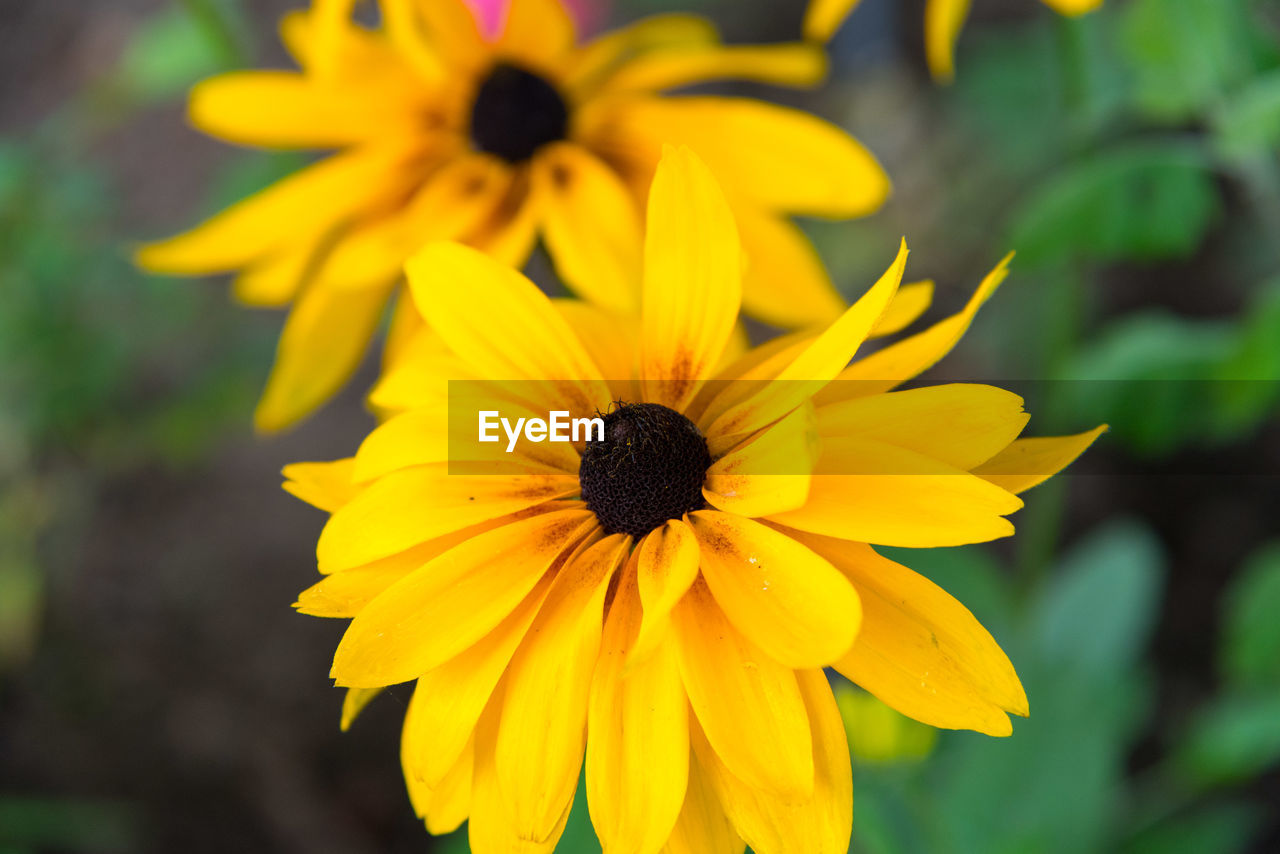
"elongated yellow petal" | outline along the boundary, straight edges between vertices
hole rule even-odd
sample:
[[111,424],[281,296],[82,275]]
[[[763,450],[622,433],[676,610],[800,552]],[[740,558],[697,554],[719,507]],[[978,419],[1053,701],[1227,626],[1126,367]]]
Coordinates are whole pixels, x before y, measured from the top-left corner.
[[775,379],[745,401],[719,416],[708,431],[712,453],[781,418],[811,398],[844,369],[893,299],[905,269],[907,250],[904,240],[894,262],[873,287],[824,332],[807,344]]
[[642,663],[631,658],[642,620],[640,593],[634,573],[624,574],[610,607],[598,660],[591,682],[586,760],[586,789],[591,818],[604,849],[613,854],[656,854],[670,835],[684,800],[689,770],[688,707],[671,638],[667,636]]
[[295,463],[284,467],[282,473],[286,480],[283,489],[303,501],[324,511],[332,513],[352,499],[359,491],[352,478],[354,470],[354,457],[328,462],[313,462]]
[[572,802],[582,768],[591,678],[601,643],[604,598],[614,573],[631,546],[630,536],[617,534],[601,539],[562,568],[529,635],[511,662],[505,704],[515,713],[503,715],[495,748],[495,767],[515,833],[538,843],[550,837]]
[[605,87],[610,91],[652,91],[680,87],[717,80],[753,80],[780,85],[804,87],[818,84],[827,73],[826,54],[817,46],[806,44],[793,44],[725,46],[708,44],[704,46],[652,51],[625,64],[606,80]]
[[1004,516],[1020,509],[1023,503],[1016,496],[974,475],[903,448],[863,439],[826,439],[818,470],[811,482],[809,501],[804,507],[770,516],[773,521],[806,531],[862,542],[918,548],[948,546],[984,542],[1011,535],[1015,529]]
[[530,280],[474,249],[457,244],[433,243],[409,260],[407,272],[418,310],[450,349],[481,375],[502,380],[538,380],[529,386],[551,409],[566,409],[577,416],[608,408],[609,390],[595,364],[548,299]]
[[402,177],[398,172],[406,153],[356,150],[332,156],[288,177],[229,208],[189,232],[139,248],[134,261],[148,271],[182,275],[199,275],[232,270],[261,258],[293,239],[300,229],[316,234],[365,210],[401,189]]
[[407,756],[405,767],[428,788],[437,788],[472,737],[478,720],[517,648],[526,635],[547,596],[552,581],[549,577],[542,579],[517,607],[491,631],[470,647],[446,663],[419,678],[406,722],[406,734],[412,717],[418,744]]
[[318,617],[335,618],[350,618],[355,616],[370,602],[409,572],[427,562],[421,559],[408,566],[396,556],[364,567],[358,567],[327,575],[321,581],[299,594],[298,599],[294,606],[300,613]]
[[806,403],[716,461],[708,469],[703,490],[704,499],[716,508],[749,517],[762,516],[802,507],[807,502],[812,467],[816,463],[819,447],[813,407]]
[[574,46],[576,39],[575,24],[566,4],[558,0],[509,0],[505,25],[495,47],[500,55],[525,61],[536,66],[544,66],[558,60]]
[[1084,14],[1102,6],[1103,0],[1041,0],[1048,6],[1063,15],[1076,16]]
[[955,77],[954,56],[955,45],[969,11],[970,0],[926,0],[925,13],[925,51],[929,68],[935,79],[941,82],[949,82]]
[[632,387],[636,371],[639,329],[632,319],[577,299],[558,299],[553,301],[557,310],[571,327],[607,380],[616,399],[633,400],[638,398],[638,391]]
[[569,143],[549,146],[535,157],[533,179],[543,199],[543,237],[564,283],[581,297],[610,309],[633,313],[639,304],[641,225],[635,201],[626,185],[616,172],[584,148]]
[[246,306],[276,308],[285,306],[296,297],[307,278],[310,268],[318,256],[323,254],[322,241],[325,235],[305,235],[278,248],[270,255],[255,261],[249,266],[241,270],[233,281],[232,292],[235,299]]
[[974,474],[1012,493],[1020,493],[1043,482],[1069,465],[1108,428],[1106,424],[1084,433],[1068,436],[1019,439],[981,465],[973,469]]
[[904,329],[920,317],[931,306],[934,289],[934,282],[927,280],[901,286],[890,305],[872,330],[871,337],[876,338],[894,334]]
[[567,806],[560,822],[548,838],[542,841],[532,841],[517,834],[509,816],[508,807],[497,776],[494,755],[500,720],[507,714],[520,714],[520,709],[504,708],[503,699],[504,688],[500,685],[486,708],[476,729],[475,749],[476,753],[470,818],[468,824],[468,837],[472,854],[552,854],[562,833],[572,805]]
[[689,758],[689,779],[684,802],[679,817],[671,835],[662,850],[662,854],[743,854],[746,845],[736,833],[716,795],[709,776],[695,756]]
[[331,675],[339,684],[351,687],[368,687],[405,682],[442,665],[496,627],[535,586],[544,572],[594,524],[594,517],[586,511],[565,510],[524,520],[484,533],[449,551],[399,581],[361,611],[348,628],[336,652]]
[[833,286],[818,254],[805,234],[782,215],[740,203],[734,210],[746,258],[742,300],[743,312],[768,323],[785,328],[825,326],[835,321],[846,308],[845,302]]
[[287,319],[277,346],[276,359],[266,387],[254,413],[255,428],[264,432],[275,432],[291,426],[329,400],[350,378],[363,358],[385,310],[390,289],[382,288],[345,292],[319,288],[308,288],[295,303]]
[[626,61],[645,54],[652,50],[682,48],[717,43],[718,35],[715,26],[705,18],[685,13],[669,13],[652,16],[608,32],[589,42],[567,60],[569,68],[564,80],[570,90],[581,95],[593,90],[609,72]]
[[793,671],[765,655],[729,623],[704,581],[697,580],[671,614],[678,646],[681,675],[692,707],[715,752],[730,770],[746,783],[778,797],[805,797],[813,791],[814,777],[811,736],[807,715]]
[[817,414],[818,432],[825,437],[869,440],[907,449],[962,470],[970,470],[998,454],[1017,438],[1029,420],[1020,396],[989,385],[955,383],[850,399],[820,408]]
[[326,86],[295,72],[262,70],[230,72],[201,82],[191,92],[188,116],[195,127],[213,136],[238,144],[278,149],[337,148],[421,131],[413,125],[417,121],[415,105],[393,88],[361,89]]
[[740,246],[733,218],[722,192],[704,164],[688,148],[669,148],[658,168],[650,191],[644,252],[644,279],[642,299],[641,375],[647,400],[680,410],[718,363],[736,323],[741,297]]
[[731,188],[734,196],[774,211],[840,218],[866,215],[881,207],[889,193],[889,179],[872,154],[845,131],[810,114],[754,100],[708,96],[626,98],[610,111],[609,123],[634,146],[649,147],[654,162],[662,143],[687,145],[703,158],[722,186]]
[[1026,696],[1010,662],[991,636],[962,604],[922,576],[877,554],[867,545],[793,532],[794,536],[830,560],[856,585],[863,603],[863,626],[851,651],[834,667],[897,711],[928,724],[944,728],[971,729],[991,735],[1008,735],[1012,730],[1005,711],[1024,716],[1028,713]]
[[352,688],[345,691],[340,721],[340,729],[344,732],[348,730],[362,711],[382,690],[381,688]]
[[462,361],[433,330],[424,325],[404,343],[398,356],[387,369],[369,394],[369,403],[384,414],[399,413],[424,407],[448,405],[450,381],[482,381],[476,385],[491,388],[490,377],[484,376]]
[[771,658],[788,667],[819,667],[828,665],[849,650],[859,629],[860,609],[857,594],[844,577],[824,559],[796,541],[758,522],[718,511],[704,510],[689,514],[690,523],[700,543],[702,574],[718,605],[738,631]]
[[429,744],[430,732],[424,729],[416,719],[414,704],[411,700],[405,717],[401,741],[401,762],[407,790],[415,813],[424,820],[429,832],[436,834],[453,832],[466,820],[470,806],[474,764],[474,742],[469,742],[450,768],[434,788],[427,786],[416,773],[413,766],[413,757],[420,754]]
[[316,281],[333,288],[363,288],[401,279],[406,260],[429,241],[460,239],[473,232],[494,212],[511,186],[510,169],[490,156],[478,154],[458,154],[429,175],[422,188],[396,213],[370,222],[345,234],[316,271]]
[[700,551],[692,529],[683,520],[669,520],[660,528],[647,535],[638,548],[637,563],[638,591],[643,607],[643,619],[638,636],[630,654],[638,663],[654,650],[668,629],[670,613],[698,575]]
[[936,363],[951,350],[967,330],[978,310],[1007,276],[1010,254],[984,278],[964,308],[959,312],[910,337],[890,345],[852,364],[818,395],[815,402],[821,405],[835,400],[887,391],[916,376]]
[[811,797],[789,801],[765,795],[738,780],[719,760],[699,732],[693,738],[701,764],[708,768],[711,781],[736,831],[757,854],[845,854],[848,850],[852,824],[853,798],[850,758],[844,725],[829,684],[821,670],[805,670],[796,674],[813,734],[814,788]]
[[859,4],[860,0],[810,0],[804,17],[803,30],[806,38],[820,42],[826,42],[833,36],[847,17]]
[[329,0],[330,7],[291,11],[280,19],[279,34],[284,47],[307,74],[325,82],[345,84],[376,80],[383,85],[415,83],[420,90],[422,84],[414,79],[388,40],[381,33],[364,28],[350,19],[350,13],[336,10],[336,6],[350,6],[349,0]]

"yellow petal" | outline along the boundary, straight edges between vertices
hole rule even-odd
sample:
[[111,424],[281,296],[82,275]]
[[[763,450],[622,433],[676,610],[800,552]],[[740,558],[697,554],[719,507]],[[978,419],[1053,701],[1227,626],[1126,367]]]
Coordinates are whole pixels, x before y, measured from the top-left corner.
[[336,652],[330,676],[343,686],[366,687],[395,684],[413,679],[438,667],[472,645],[504,620],[534,587],[553,562],[595,524],[593,515],[584,510],[566,510],[533,517],[483,533],[443,554],[401,580],[368,605],[350,624]]
[[712,454],[736,443],[733,437],[741,438],[783,417],[812,397],[841,372],[867,337],[876,322],[890,304],[903,275],[907,254],[906,244],[903,240],[895,261],[871,289],[820,335],[807,344],[776,377],[776,381],[763,386],[756,394],[718,417],[708,430]]
[[687,148],[669,148],[659,166],[650,191],[644,252],[644,279],[642,299],[641,375],[647,400],[680,410],[718,363],[736,324],[741,295],[740,246],[732,215],[720,189],[702,161]]
[[283,488],[295,497],[320,509],[332,513],[352,499],[359,490],[353,481],[354,457],[328,462],[317,462],[295,463],[284,467],[282,473],[286,479]]
[[638,399],[638,392],[631,388],[636,371],[635,365],[638,348],[639,324],[631,317],[625,317],[577,299],[558,299],[553,301],[557,310],[570,326],[608,382],[616,399],[633,400]]
[[732,189],[733,194],[768,210],[840,218],[870,214],[882,205],[889,194],[889,178],[871,153],[842,129],[807,113],[754,100],[708,96],[638,97],[626,100],[610,111],[609,122],[634,145],[649,146],[654,161],[662,142],[687,145],[703,158],[721,185]]
[[505,25],[496,44],[496,50],[501,56],[516,58],[540,67],[558,59],[573,47],[576,40],[575,25],[567,7],[561,0],[510,0],[507,9]]
[[1006,277],[1011,254],[985,277],[964,308],[959,312],[910,337],[890,345],[854,363],[840,373],[839,377],[818,395],[815,402],[821,405],[835,400],[887,391],[916,376],[936,363],[951,350],[967,330],[978,310]]
[[759,854],[844,854],[848,851],[852,824],[853,796],[849,751],[842,719],[827,679],[821,670],[805,670],[796,674],[813,733],[814,790],[811,797],[789,801],[765,795],[740,781],[719,761],[699,734],[693,737],[700,761],[708,768],[712,784],[737,833]]
[[804,506],[808,498],[811,470],[818,457],[818,440],[813,408],[806,403],[716,461],[708,469],[703,489],[704,498],[716,508],[749,517],[763,516]]
[[746,267],[743,285],[743,312],[773,325],[785,328],[824,326],[836,320],[846,308],[845,302],[833,286],[818,254],[805,234],[783,216],[742,203],[734,210],[746,258]]
[[407,718],[405,732],[409,733],[409,717],[414,723],[417,744],[406,754],[405,768],[430,789],[438,787],[471,739],[479,719],[518,646],[525,637],[551,587],[551,577],[542,579],[517,607],[491,631],[473,645],[444,664],[419,678]]
[[421,560],[407,566],[403,561],[393,558],[327,575],[318,583],[300,593],[294,607],[302,614],[326,618],[350,618],[355,616],[370,602],[408,573],[427,561]]
[[402,74],[407,70],[387,39],[379,32],[370,31],[350,20],[350,0],[326,0],[327,8],[291,11],[280,19],[280,37],[287,51],[307,73],[327,82],[349,82],[378,79],[385,85],[389,77]]
[[568,59],[569,69],[565,76],[565,83],[571,91],[580,95],[596,87],[605,76],[620,64],[653,50],[683,48],[716,43],[719,37],[713,24],[703,17],[682,13],[669,13],[648,17],[606,33],[589,42]]
[[317,234],[398,192],[403,181],[399,169],[406,153],[400,151],[354,151],[331,156],[234,205],[189,232],[139,248],[134,261],[148,271],[182,275],[198,275],[232,270],[261,258],[293,239],[300,230]]
[[433,406],[448,405],[450,381],[477,381],[477,387],[489,387],[490,379],[463,363],[434,331],[425,325],[404,344],[394,363],[388,367],[370,393],[369,401],[372,406],[387,413],[395,413]]
[[275,364],[254,414],[255,427],[262,432],[275,432],[291,426],[327,402],[350,378],[359,365],[382,318],[389,293],[387,288],[345,292],[309,287],[295,303],[287,319],[277,347]]
[[325,573],[368,563],[455,531],[578,492],[577,477],[560,475],[464,476],[448,474],[447,465],[439,464],[402,470],[377,480],[332,516],[320,536],[317,552],[320,571]]
[[688,515],[700,546],[702,574],[718,605],[739,632],[772,659],[788,667],[819,667],[828,665],[850,649],[856,635],[861,614],[857,594],[844,577],[824,559],[796,541],[758,522],[718,511],[702,510]]
[[1103,0],[1041,0],[1048,6],[1063,15],[1076,16],[1084,14],[1102,6]]
[[863,605],[862,629],[850,652],[834,666],[837,670],[899,712],[927,724],[943,728],[971,729],[991,735],[1008,735],[1012,730],[1005,711],[1024,716],[1028,713],[1027,698],[1009,660],[991,636],[962,604],[924,577],[875,553],[870,546],[794,532],[794,536],[830,560],[858,589]]
[[857,6],[860,0],[810,0],[805,15],[803,29],[805,38],[820,42],[828,41],[840,27],[846,18]]
[[607,408],[610,393],[595,364],[548,299],[530,280],[474,249],[457,244],[433,243],[411,258],[406,269],[419,312],[451,350],[482,376],[504,380],[538,380],[528,386],[550,407],[581,415]]
[[670,50],[654,50],[625,64],[603,84],[610,91],[653,91],[723,80],[750,80],[782,85],[805,87],[818,84],[826,76],[827,64],[824,52],[816,46],[805,44],[792,44],[725,46],[709,44]]
[[663,849],[661,854],[743,854],[746,844],[738,837],[717,797],[708,774],[696,757],[691,756],[689,762],[689,778],[684,803],[672,833]]
[[317,255],[322,236],[308,236],[287,243],[269,256],[256,261],[240,271],[233,282],[232,291],[234,298],[245,306],[275,308],[285,306],[297,296]]
[[414,0],[380,0],[379,4],[383,22],[383,29],[389,41],[408,65],[415,69],[424,82],[435,84],[447,83],[451,69],[420,24],[418,13],[422,5]]
[[954,53],[955,45],[969,11],[970,0],[926,0],[925,13],[925,45],[926,57],[931,73],[939,82],[950,82],[954,77]]
[[497,737],[500,719],[508,713],[520,714],[518,708],[513,712],[503,706],[503,689],[501,685],[486,708],[477,727],[475,746],[475,767],[473,783],[471,813],[468,825],[468,836],[472,854],[552,854],[567,822],[571,804],[567,807],[558,825],[547,839],[537,842],[519,836],[510,820],[505,799],[498,780],[494,759],[494,747]]
[[638,547],[637,562],[638,592],[643,606],[643,619],[639,634],[630,652],[637,663],[651,654],[667,631],[671,611],[689,588],[698,574],[700,554],[696,538],[687,523],[681,520],[669,520],[660,528],[647,535]]
[[1022,508],[1021,499],[978,477],[906,449],[868,440],[827,439],[811,485],[809,500],[804,507],[770,516],[773,521],[806,531],[862,542],[917,548],[949,546],[982,542],[1013,535],[1013,526],[1004,516]]
[[510,188],[491,215],[465,242],[502,264],[517,269],[523,268],[539,238],[544,200],[537,188],[532,185],[526,169],[524,174],[517,172]]
[[806,711],[793,671],[765,655],[730,625],[702,579],[697,580],[671,614],[678,647],[681,675],[692,707],[715,752],[730,770],[746,783],[778,797],[805,797],[813,790],[814,776],[811,735]]
[[962,470],[969,470],[992,458],[1017,438],[1029,419],[1020,396],[989,385],[955,383],[855,398],[818,409],[818,432],[825,437],[869,440],[907,449]]
[[496,208],[511,185],[510,169],[488,155],[466,154],[451,158],[427,178],[422,188],[395,214],[368,223],[345,234],[316,272],[317,280],[332,288],[363,288],[401,279],[405,260],[429,241],[459,239],[475,230]]
[[533,179],[543,200],[543,238],[564,283],[580,297],[615,311],[634,312],[639,303],[641,225],[636,203],[625,183],[614,170],[581,146],[563,142],[540,151],[534,161]]
[[469,815],[474,774],[474,744],[469,744],[455,764],[432,792],[429,804],[420,814],[429,833],[436,835],[448,834],[457,830]]
[[995,456],[973,470],[974,474],[1012,493],[1020,493],[1043,482],[1066,467],[1088,448],[1108,427],[1104,425],[1077,435],[1054,437],[1038,437],[1017,440]]
[[890,305],[872,330],[871,337],[876,338],[895,334],[913,323],[928,309],[932,302],[935,283],[929,280],[919,282],[902,285]]
[[689,709],[680,676],[673,643],[668,636],[642,663],[630,657],[642,620],[640,594],[634,574],[624,574],[608,612],[599,658],[591,682],[586,760],[586,789],[591,818],[604,849],[614,854],[656,854],[670,835],[685,798],[690,748],[688,738]]
[[474,762],[474,743],[471,739],[452,761],[445,774],[441,775],[433,787],[423,780],[416,760],[430,749],[432,735],[418,715],[419,698],[425,695],[418,685],[405,713],[400,743],[402,771],[411,803],[417,816],[426,820],[428,828],[445,827],[449,829],[435,832],[450,832],[465,820],[470,804],[470,793]]
[[495,767],[514,830],[520,837],[539,842],[549,838],[571,802],[580,776],[586,742],[587,707],[592,675],[601,643],[604,598],[616,568],[624,560],[632,542],[630,536],[615,534],[598,541],[562,568],[533,627],[511,663],[504,703],[507,710],[500,724],[495,750]]
[[351,688],[346,690],[341,714],[340,725],[341,731],[348,731],[354,721],[367,705],[381,692],[382,688]]
[[322,85],[304,75],[285,71],[260,70],[231,72],[198,83],[191,91],[188,116],[193,125],[208,134],[237,144],[278,149],[336,148],[415,132],[416,106],[393,87],[358,89]]

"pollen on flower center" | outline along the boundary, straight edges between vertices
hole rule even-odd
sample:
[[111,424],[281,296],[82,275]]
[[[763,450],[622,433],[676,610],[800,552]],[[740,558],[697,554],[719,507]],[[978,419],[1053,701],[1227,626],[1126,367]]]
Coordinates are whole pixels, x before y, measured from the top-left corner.
[[588,441],[582,453],[579,476],[582,497],[607,533],[626,533],[638,537],[683,514],[703,507],[702,482],[711,461],[705,440],[693,423],[678,412],[661,405],[649,403],[628,404],[623,403],[604,416],[604,441]]
[[472,109],[470,128],[471,139],[477,148],[514,163],[529,159],[540,146],[565,138],[568,122],[568,109],[562,96],[553,85],[544,78],[523,68],[505,63],[497,63],[479,86]]

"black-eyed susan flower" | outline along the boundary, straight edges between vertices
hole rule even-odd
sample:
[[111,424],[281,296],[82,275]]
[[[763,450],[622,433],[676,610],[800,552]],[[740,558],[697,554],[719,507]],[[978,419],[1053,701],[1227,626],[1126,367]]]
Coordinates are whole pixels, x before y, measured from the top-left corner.
[[[550,852],[564,826],[584,763],[590,816],[606,852],[738,852],[820,854],[847,850],[852,808],[848,743],[823,667],[833,667],[898,711],[931,725],[1009,735],[1009,713],[1026,715],[1027,700],[1009,659],[968,610],[930,581],[876,552],[874,544],[929,548],[1009,536],[1020,493],[1064,467],[1099,434],[1019,440],[1028,418],[1017,396],[990,386],[961,384],[894,391],[948,352],[1005,273],[1001,264],[960,313],[852,363],[865,340],[908,322],[921,311],[918,289],[900,298],[905,246],[882,278],[831,325],[747,350],[734,338],[742,294],[742,253],[732,211],[708,170],[686,149],[672,149],[659,165],[649,199],[640,316],[634,320],[582,302],[549,299],[522,275],[459,243],[433,243],[410,260],[407,280],[426,323],[375,392],[390,416],[348,460],[290,466],[286,489],[332,514],[317,545],[322,580],[299,596],[300,612],[351,620],[334,658],[332,677],[349,691],[344,723],[381,687],[417,681],[403,724],[402,762],[412,802],[432,832],[449,832],[467,819],[474,852]],[[498,474],[450,474],[449,388],[495,379],[509,413],[556,412],[602,417],[604,432],[578,444],[525,444]]]
[[[924,19],[926,60],[935,79],[946,82],[953,79],[955,71],[955,46],[969,11],[971,0],[925,0]],[[804,28],[806,37],[822,43],[828,40],[861,0],[812,0],[807,10]],[[1066,16],[1080,16],[1102,5],[1103,0],[1041,0],[1045,5]]]
[[[382,26],[370,31],[351,21],[354,0],[318,0],[311,11],[285,17],[282,36],[300,70],[232,72],[201,83],[191,92],[190,119],[197,128],[228,141],[262,148],[339,149],[336,153],[226,210],[189,233],[143,248],[137,259],[147,269],[181,275],[239,270],[233,291],[250,306],[292,306],[256,420],[260,430],[285,427],[319,406],[345,382],[365,352],[411,253],[432,239],[463,241],[510,265],[520,266],[540,238],[564,281],[580,296],[621,311],[637,302],[642,203],[663,143],[694,146],[728,189],[748,257],[743,299],[746,312],[784,327],[829,323],[845,307],[791,214],[841,218],[873,212],[887,196],[888,180],[874,158],[844,131],[807,113],[746,98],[663,94],[666,90],[725,77],[799,86],[814,84],[825,74],[825,56],[815,45],[725,46],[707,22],[689,15],[659,15],[579,45],[572,20],[559,0],[512,0],[496,39],[484,38],[463,0],[380,0]],[[407,299],[391,322],[390,348],[417,323]]]

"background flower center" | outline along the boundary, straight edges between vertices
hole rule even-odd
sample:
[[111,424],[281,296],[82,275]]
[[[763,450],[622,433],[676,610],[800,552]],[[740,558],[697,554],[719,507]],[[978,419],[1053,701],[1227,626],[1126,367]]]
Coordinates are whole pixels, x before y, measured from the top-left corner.
[[473,143],[481,150],[515,163],[529,159],[540,146],[565,138],[569,112],[563,98],[553,85],[543,78],[525,69],[505,63],[498,63],[479,86],[472,110],[470,132]]

